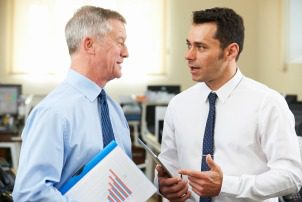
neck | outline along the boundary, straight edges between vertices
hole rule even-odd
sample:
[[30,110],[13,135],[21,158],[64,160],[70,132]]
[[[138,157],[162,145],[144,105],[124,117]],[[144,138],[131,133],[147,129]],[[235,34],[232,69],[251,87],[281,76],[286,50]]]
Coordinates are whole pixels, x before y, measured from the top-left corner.
[[76,55],[71,57],[71,68],[87,78],[94,82],[99,86],[103,88],[106,84],[107,83],[106,80],[102,79],[101,75],[102,75],[101,73],[97,72],[97,68],[90,62],[89,58],[83,58],[83,56],[76,56]]
[[225,68],[225,71],[221,72],[221,76],[220,74],[219,78],[211,80],[211,81],[206,82],[207,86],[212,90],[215,91],[222,87],[223,85],[233,78],[237,71],[237,66],[236,62],[232,63],[232,64]]

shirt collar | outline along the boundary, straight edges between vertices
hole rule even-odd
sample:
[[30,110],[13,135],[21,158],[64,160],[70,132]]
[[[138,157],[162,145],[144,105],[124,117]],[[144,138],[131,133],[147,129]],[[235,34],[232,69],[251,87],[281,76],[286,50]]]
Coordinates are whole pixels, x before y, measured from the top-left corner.
[[238,67],[237,70],[234,76],[226,83],[216,92],[220,100],[223,104],[231,94],[236,87],[240,82],[242,80],[243,76]]
[[76,71],[72,69],[70,69],[67,74],[66,81],[71,85],[79,92],[86,97],[92,102],[95,100],[102,90],[102,88],[100,87],[95,83],[86,77]]
[[[216,91],[214,91],[217,95],[220,101],[223,103],[225,102],[235,88],[240,82],[243,77],[242,73],[240,71],[238,67],[237,70],[235,74],[232,78]],[[202,94],[204,102],[206,102],[209,94],[209,93],[213,91],[203,82],[202,85]]]

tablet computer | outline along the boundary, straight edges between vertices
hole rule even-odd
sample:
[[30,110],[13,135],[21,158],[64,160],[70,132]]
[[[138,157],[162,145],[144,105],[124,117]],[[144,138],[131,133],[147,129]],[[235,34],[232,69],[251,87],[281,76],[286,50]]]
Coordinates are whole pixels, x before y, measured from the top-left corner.
[[138,141],[143,147],[150,155],[156,163],[160,165],[165,171],[168,175],[169,177],[173,177],[172,173],[168,170],[168,169],[162,162],[158,157],[151,149],[151,148],[146,145],[139,137],[138,140]]

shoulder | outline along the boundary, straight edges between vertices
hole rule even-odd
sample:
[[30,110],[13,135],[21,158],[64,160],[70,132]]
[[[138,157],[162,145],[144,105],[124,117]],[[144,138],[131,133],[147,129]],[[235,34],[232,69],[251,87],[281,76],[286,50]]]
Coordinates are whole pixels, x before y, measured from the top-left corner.
[[80,105],[77,101],[78,98],[81,97],[77,91],[71,86],[66,83],[62,83],[57,87],[53,90],[44,98],[34,107],[33,111],[38,112],[50,112],[58,114],[63,114],[69,110],[74,109],[75,105]]
[[243,77],[242,84],[241,83],[240,87],[243,88],[249,92],[249,93],[262,95],[263,96],[268,96],[279,97],[279,98],[283,97],[282,94],[268,86],[263,83],[257,81],[247,77]]
[[274,89],[262,83],[246,77],[244,77],[240,85],[239,86],[239,90],[247,92],[245,94],[250,98],[255,101],[259,101],[260,102],[262,106],[275,106],[288,108],[288,106],[284,97],[281,93]]

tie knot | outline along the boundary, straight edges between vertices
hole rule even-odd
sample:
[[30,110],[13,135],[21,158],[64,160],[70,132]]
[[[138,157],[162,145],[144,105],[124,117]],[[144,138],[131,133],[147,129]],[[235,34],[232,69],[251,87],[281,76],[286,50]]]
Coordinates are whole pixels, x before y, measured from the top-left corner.
[[208,95],[208,97],[210,105],[215,105],[215,103],[217,98],[217,94],[212,92]]
[[106,97],[106,93],[104,89],[103,89],[100,94],[101,94],[102,97],[103,95],[104,99]]
[[102,90],[98,97],[99,100],[102,104],[106,99],[106,94],[105,90]]

